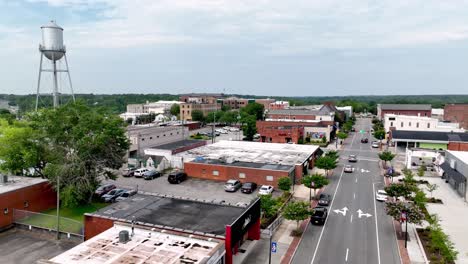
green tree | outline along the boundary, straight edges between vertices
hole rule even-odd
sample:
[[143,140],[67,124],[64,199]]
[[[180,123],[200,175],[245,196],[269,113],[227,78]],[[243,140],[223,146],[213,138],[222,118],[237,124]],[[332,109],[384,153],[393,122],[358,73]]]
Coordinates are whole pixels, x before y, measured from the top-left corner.
[[387,215],[391,216],[394,220],[399,221],[401,220],[402,212],[405,212],[408,223],[421,224],[421,223],[425,216],[424,215],[422,211],[416,204],[404,202],[402,201],[387,201],[385,205],[385,207]]
[[447,261],[443,263],[454,263],[455,260],[457,260],[458,253],[454,245],[450,240],[448,235],[444,233],[439,223],[439,221],[436,217],[431,223],[430,228],[429,226],[431,243],[430,247],[440,255],[444,257],[445,261]]
[[260,200],[261,205],[262,217],[264,218],[268,218],[272,217],[277,213],[278,209],[278,201],[272,197],[271,193],[270,195],[262,195],[260,196],[261,202]]
[[257,103],[253,102],[255,103],[250,103],[246,105],[248,106],[241,108],[240,112],[244,114],[245,115],[251,115],[255,116],[255,119],[258,120],[263,120],[264,112],[264,106],[261,104]]
[[402,171],[405,176],[403,179],[403,182],[407,185],[411,186],[415,186],[416,182],[414,178],[414,176],[413,172],[409,169],[406,168],[402,170]]
[[387,163],[388,161],[392,161],[394,159],[395,155],[396,154],[394,154],[389,151],[384,151],[378,154],[378,155],[380,159],[380,160],[384,161],[384,165],[385,169],[387,167]]
[[427,169],[427,168],[424,164],[422,165],[418,168],[418,173],[417,173],[419,177],[423,177],[425,173],[425,172]]
[[12,138],[12,142],[6,142],[4,147],[13,146],[19,141],[22,145],[17,150],[31,148],[29,152],[5,153],[0,152],[0,159],[8,160],[15,156],[19,159],[27,162],[21,163],[19,168],[9,164],[2,164],[2,169],[14,172],[20,169],[24,171],[34,170],[39,175],[48,178],[57,190],[57,178],[60,177],[60,190],[63,206],[70,207],[89,202],[100,180],[104,178],[114,179],[118,176],[114,173],[122,166],[129,144],[126,134],[124,121],[116,115],[104,114],[86,106],[83,102],[77,102],[64,105],[55,109],[44,109],[26,116],[17,126],[24,128],[32,138],[28,141],[24,141],[24,133],[17,136],[18,141]]
[[230,125],[236,123],[237,121],[238,112],[236,111],[226,111],[228,112],[224,112],[222,116],[220,117],[219,122],[228,124]]
[[414,203],[422,209],[425,207],[427,200],[427,198],[424,192],[418,189],[417,189],[413,198]]
[[[314,198],[316,195],[316,190],[319,189],[320,189],[329,184],[329,179],[320,174],[316,173],[317,174],[307,175],[302,178],[302,184],[308,188],[314,190]],[[308,200],[311,200],[311,197],[309,197],[310,199]]]
[[324,156],[320,156],[316,161],[315,166],[318,168],[323,169],[326,171],[326,175],[328,175],[330,170],[332,170],[336,168],[337,166],[337,161],[334,157]]
[[336,151],[332,150],[325,153],[326,158],[327,157],[329,157],[335,160],[337,160],[339,157],[339,153]]
[[171,115],[176,116],[178,116],[180,113],[180,105],[178,104],[173,104],[170,109],[170,111]]
[[338,132],[337,135],[338,138],[342,140],[346,139],[348,136],[348,134],[344,132]]
[[432,198],[433,196],[433,191],[437,190],[439,186],[436,184],[429,184],[431,183],[427,184],[427,188],[431,195]]
[[387,186],[384,189],[388,196],[396,198],[401,197],[407,198],[411,197],[411,195],[415,190],[413,186],[404,184],[396,183],[394,183]]
[[296,230],[299,230],[299,222],[306,219],[310,216],[309,206],[306,202],[298,201],[292,201],[285,206],[282,213],[283,217],[288,220],[296,221],[297,227],[296,225]]
[[254,115],[249,115],[248,117],[244,119],[242,126],[243,134],[246,139],[250,141],[252,141],[254,136],[257,132],[256,125],[256,120]]
[[381,129],[377,130],[374,130],[374,134],[373,134],[376,139],[384,139],[385,137],[385,130]]
[[278,188],[283,191],[290,191],[292,184],[292,180],[288,177],[281,177],[278,181]]
[[192,121],[195,121],[204,122],[205,119],[202,111],[200,110],[193,110],[191,114]]

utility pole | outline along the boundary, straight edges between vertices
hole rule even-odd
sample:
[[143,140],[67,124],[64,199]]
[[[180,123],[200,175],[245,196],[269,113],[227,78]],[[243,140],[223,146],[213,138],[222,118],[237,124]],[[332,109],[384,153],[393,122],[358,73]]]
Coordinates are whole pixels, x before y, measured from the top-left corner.
[[269,232],[270,230],[269,237],[269,264],[271,264],[271,260],[272,246],[272,232],[270,228]]
[[56,208],[57,206],[57,213],[56,211],[57,217],[57,225],[56,227],[57,231],[57,235],[56,239],[59,240],[60,240],[60,175],[57,175],[57,203]]
[[212,144],[216,143],[215,142],[215,137],[216,137],[214,128],[215,126],[215,119],[216,111],[214,111],[213,114],[213,118],[212,133]]

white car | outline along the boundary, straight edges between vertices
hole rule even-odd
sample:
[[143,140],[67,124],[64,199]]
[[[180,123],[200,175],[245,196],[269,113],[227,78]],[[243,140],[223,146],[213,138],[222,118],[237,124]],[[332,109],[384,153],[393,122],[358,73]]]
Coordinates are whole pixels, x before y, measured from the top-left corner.
[[149,170],[145,168],[141,168],[136,170],[135,169],[134,176],[137,177],[141,177],[139,178],[143,177],[144,174],[149,171]]
[[372,142],[372,146],[371,144],[372,148],[379,148],[379,142],[377,141]]
[[238,129],[240,128],[233,127],[229,128],[229,131],[232,132],[239,132],[240,130]]
[[259,190],[259,195],[265,195],[272,194],[272,193],[274,190],[273,186],[269,185],[262,185],[260,189]]
[[377,201],[381,201],[383,202],[387,200],[388,198],[388,197],[387,193],[383,190],[378,190],[376,193],[376,199]]
[[349,173],[350,173],[354,172],[354,168],[350,165],[345,165],[344,170],[344,172]]

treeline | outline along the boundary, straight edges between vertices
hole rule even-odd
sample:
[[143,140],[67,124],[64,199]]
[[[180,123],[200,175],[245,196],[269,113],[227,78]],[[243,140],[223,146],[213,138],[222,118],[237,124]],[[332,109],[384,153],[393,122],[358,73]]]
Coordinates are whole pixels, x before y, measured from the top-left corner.
[[[414,104],[431,104],[433,108],[443,108],[445,104],[452,103],[468,103],[468,94],[466,95],[396,95],[374,96],[349,96],[311,97],[307,96],[301,97],[291,97],[271,96],[271,98],[278,100],[289,101],[290,105],[298,106],[320,104],[326,101],[333,101],[336,105],[341,106],[352,105],[355,112],[363,112],[365,111],[375,113],[377,103]],[[77,94],[76,98],[84,101],[87,105],[100,107],[108,110],[113,113],[121,113],[126,111],[126,105],[136,103],[144,103],[148,101],[152,102],[160,100],[178,100],[179,95],[165,94],[114,94],[110,95],[98,94]],[[0,95],[0,99],[4,99],[9,101],[11,105],[18,105],[21,112],[27,112],[34,109],[36,98],[35,94],[27,95]],[[51,97],[42,96],[40,99],[40,106],[51,106],[52,102]],[[233,96],[248,98],[264,98],[269,96],[238,95],[235,94],[231,95],[225,95],[226,97]],[[64,104],[72,98],[64,96],[61,99]]]

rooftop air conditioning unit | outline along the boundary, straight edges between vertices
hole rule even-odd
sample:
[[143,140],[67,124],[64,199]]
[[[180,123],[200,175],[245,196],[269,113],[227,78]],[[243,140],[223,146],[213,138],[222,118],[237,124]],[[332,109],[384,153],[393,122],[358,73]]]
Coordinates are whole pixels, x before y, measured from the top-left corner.
[[455,170],[456,170],[456,160],[451,159],[450,162],[450,167]]
[[119,232],[119,242],[122,243],[128,243],[126,242],[130,241],[129,232],[127,230],[123,230]]

